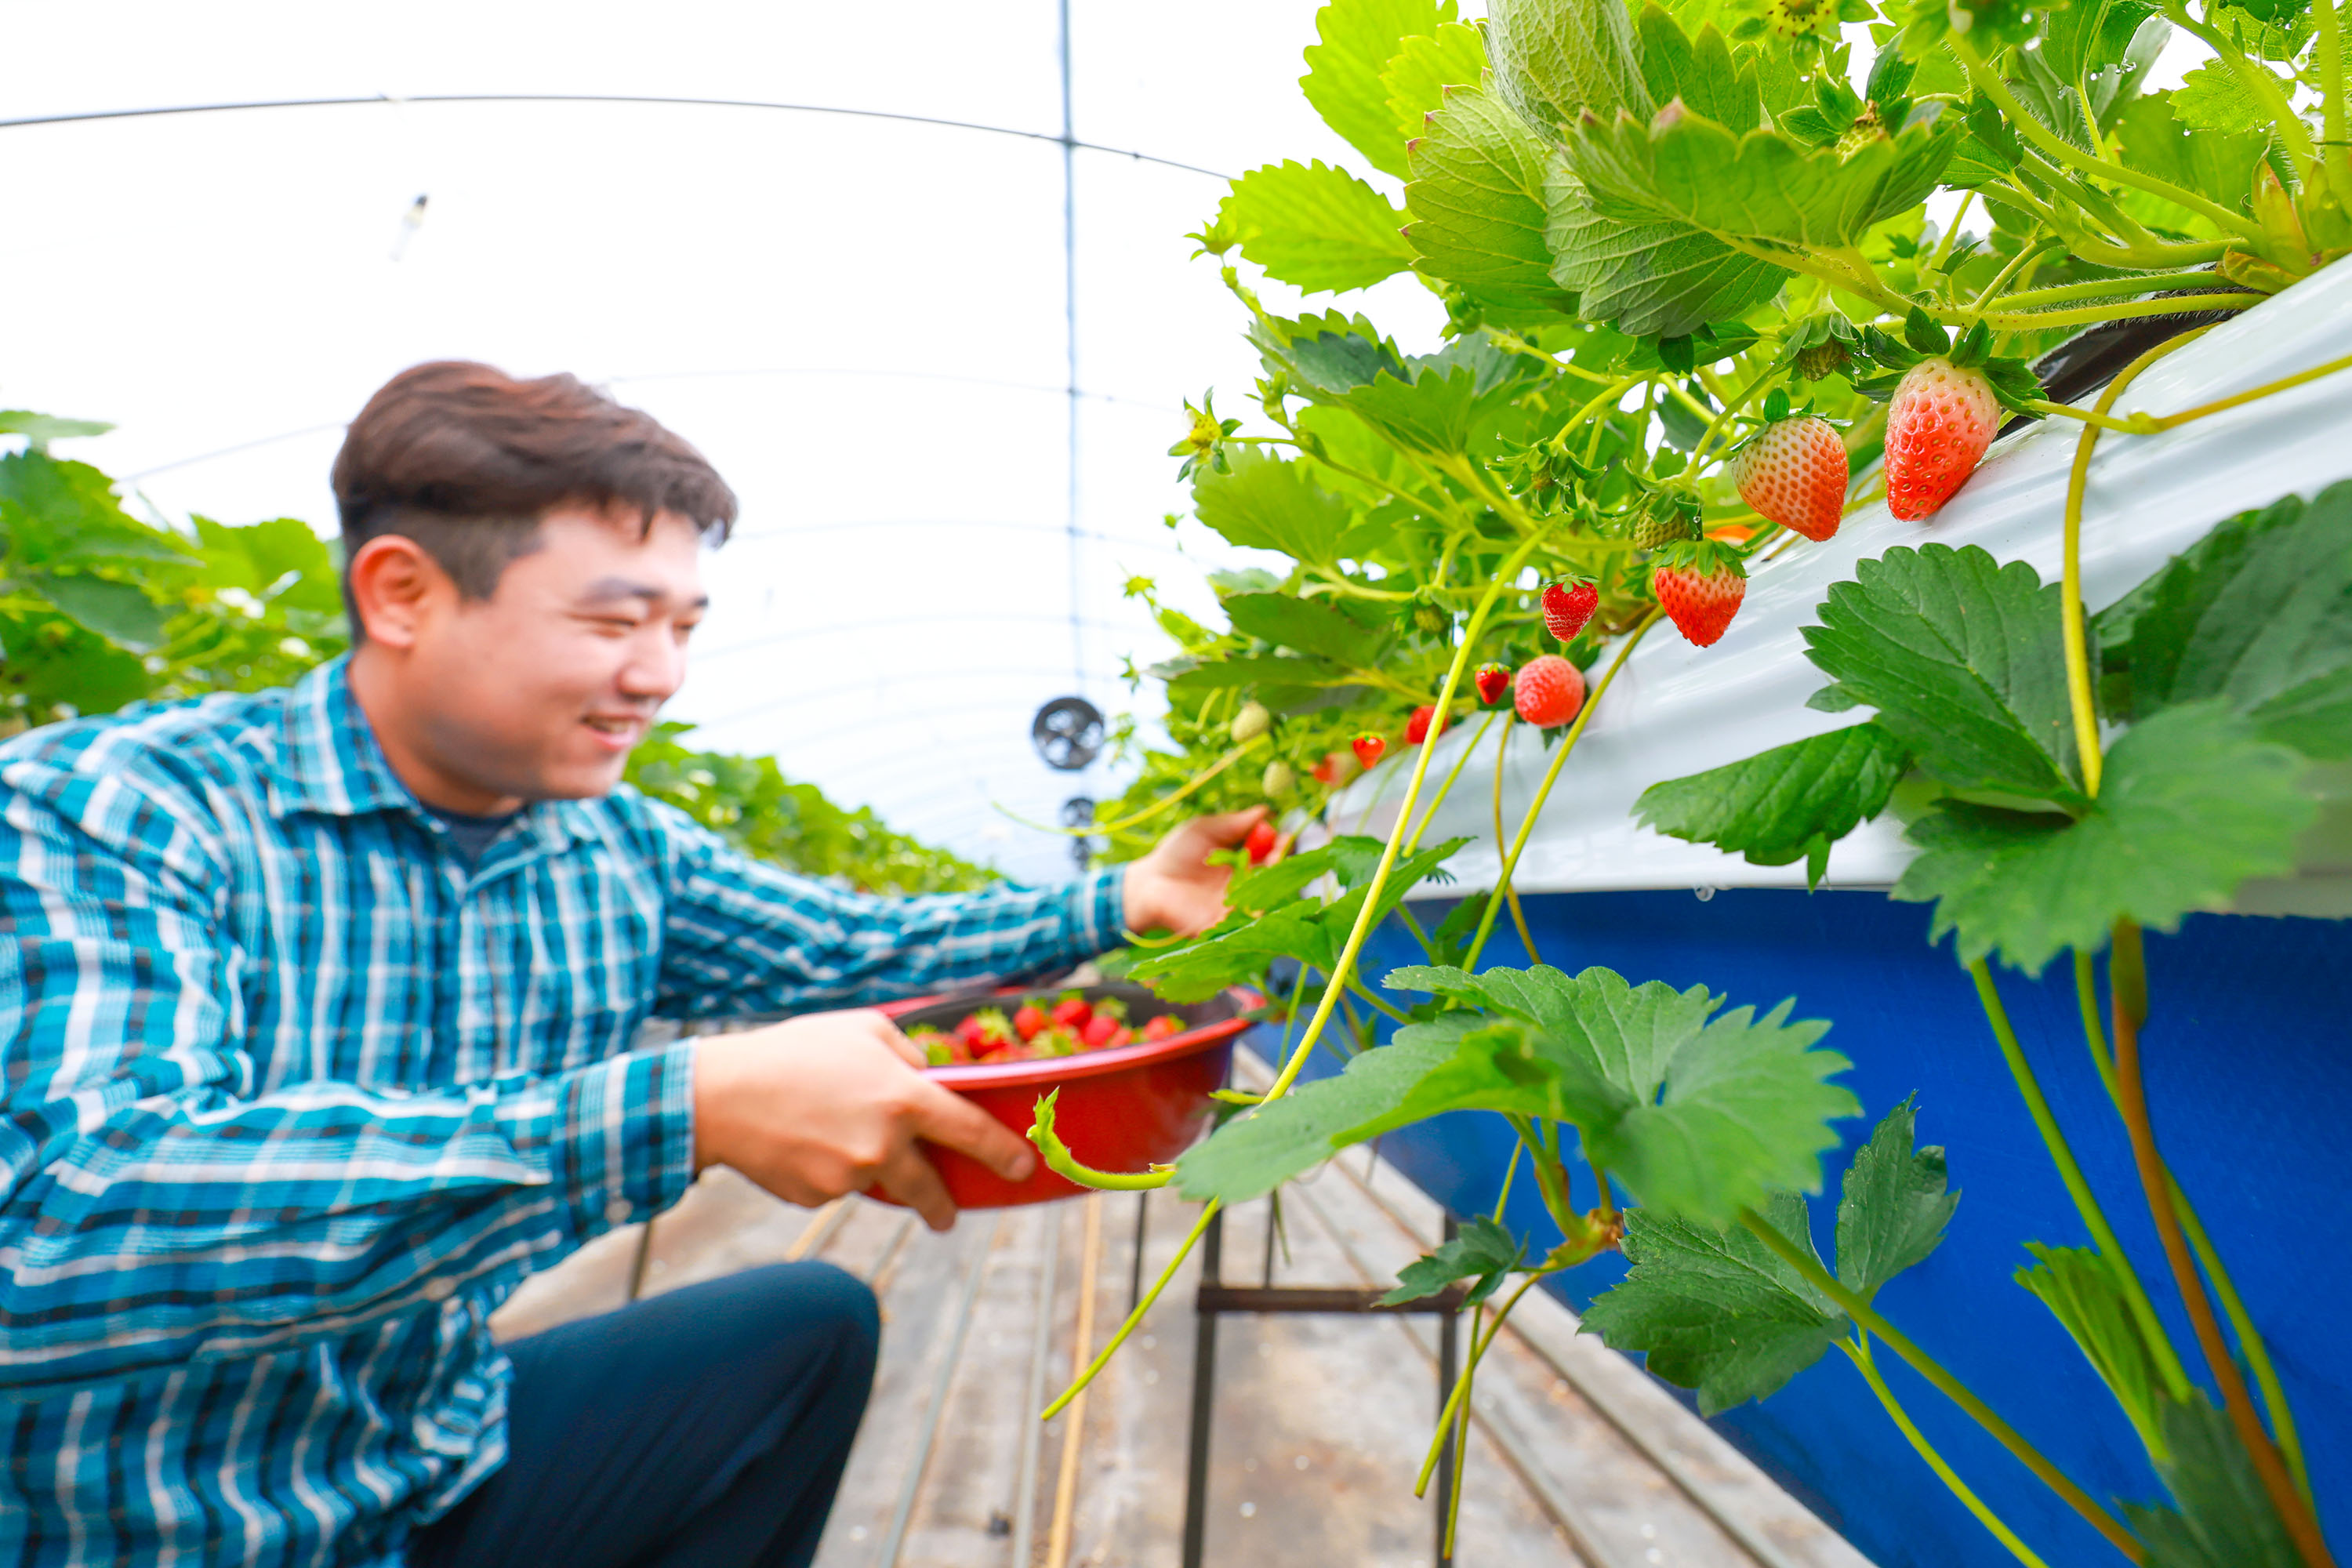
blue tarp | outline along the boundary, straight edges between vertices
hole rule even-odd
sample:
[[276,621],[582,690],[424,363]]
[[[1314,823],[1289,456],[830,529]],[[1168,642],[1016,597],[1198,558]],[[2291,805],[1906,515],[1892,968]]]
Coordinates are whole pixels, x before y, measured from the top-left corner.
[[[1877,1117],[1916,1090],[1920,1142],[1945,1144],[1961,1203],[1943,1247],[1882,1293],[1878,1306],[2095,1496],[2155,1502],[2161,1490],[2116,1404],[2054,1320],[2011,1278],[2029,1258],[2021,1244],[2089,1242],[2001,1062],[1965,971],[1927,939],[1927,910],[1871,893],[1729,889],[1703,902],[1688,890],[1549,894],[1524,900],[1542,958],[1566,969],[1604,964],[1637,983],[1705,984],[1735,1005],[1797,998],[1796,1015],[1833,1020],[1827,1042],[1855,1063],[1846,1077],[1872,1121],[1851,1123],[1813,1206],[1816,1237],[1827,1251],[1845,1161]],[[2342,1328],[2352,1294],[2352,1212],[2342,1156],[2352,1130],[2352,921],[2198,915],[2176,937],[2149,937],[2152,1019],[2143,1039],[2153,1118],[2164,1152],[2210,1229],[2286,1382],[2323,1509],[2340,1531],[2352,1507],[2352,1353]],[[1780,1393],[1717,1418],[1725,1434],[1883,1568],[2013,1568],[2014,1562],[1916,1458],[1843,1357],[1833,1352]],[[2141,1198],[2124,1135],[2085,1053],[2070,973],[2062,963],[2037,983],[2002,975],[2009,1010],[2063,1128],[2193,1370],[2200,1364]],[[1883,1351],[1885,1375],[1928,1436],[1996,1511],[2052,1563],[2119,1562],[2110,1547],[1926,1382]],[[1465,1112],[1388,1137],[1381,1152],[1458,1214],[1491,1208],[1512,1142],[1499,1117]],[[1612,1257],[1564,1277],[1559,1294],[1578,1309],[1623,1272]],[[1361,967],[1372,978],[1420,953],[1393,926],[1376,934]],[[1529,1184],[1518,1184],[1510,1208],[1516,1228],[1553,1235]],[[1496,964],[1527,962],[1506,920],[1488,952]],[[1319,1050],[1311,1076],[1338,1070]]]

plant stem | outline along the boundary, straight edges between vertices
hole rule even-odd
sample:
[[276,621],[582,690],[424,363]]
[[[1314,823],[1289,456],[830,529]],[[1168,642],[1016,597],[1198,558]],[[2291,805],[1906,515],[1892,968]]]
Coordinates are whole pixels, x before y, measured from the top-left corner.
[[2260,100],[2263,112],[2273,122],[2271,130],[2291,163],[2300,165],[2312,158],[2313,151],[2308,131],[2293,107],[2285,89],[2267,68],[2245,56],[2223,34],[2190,17],[2182,5],[2159,0],[2158,9],[2171,23],[2208,44],[2251,95]]
[[2219,310],[2243,310],[2266,301],[2271,297],[2254,292],[2214,293],[2060,310],[2011,312],[1988,311],[1982,319],[1996,331],[2027,331],[2112,321],[2147,319]]
[[[1490,711],[1455,763],[1405,845],[1404,852],[1409,855],[1415,851],[1439,809],[1443,805],[1479,742],[1498,715]],[[1425,739],[1424,744],[1433,743],[1436,738],[1433,734]]]
[[2158,433],[2158,428],[2148,416],[2130,416],[2120,417],[2041,399],[2026,400],[2025,408],[2047,417],[2065,417],[2120,434],[2143,435]]
[[[1483,1333],[1474,1328],[1471,1354],[1464,1376],[1456,1379],[1455,1385],[1439,1416],[1434,1436],[1415,1484],[1414,1496],[1423,1497],[1441,1453],[1444,1438],[1460,1406],[1465,1403],[1465,1391],[1486,1349],[1521,1298],[1543,1277],[1538,1273],[1529,1275],[1513,1292]],[[1461,1468],[1457,1447],[1457,1472]]]
[[2256,225],[2204,196],[2126,165],[2101,161],[2058,136],[2016,100],[2007,85],[1962,36],[1954,32],[1944,40],[1963,67],[1977,90],[1991,100],[2022,136],[2053,161],[2084,174],[2134,186],[2203,216],[2224,230],[2258,242],[2264,237]]
[[2009,260],[1985,287],[1965,312],[1963,321],[1970,325],[1984,314],[1990,301],[2021,269],[2036,259],[2046,250],[2062,243],[2053,237],[2040,237],[2030,233],[2015,256]]
[[2347,354],[2225,398],[2168,416],[2157,416],[2154,421],[2158,429],[2168,429],[2282,392],[2348,368],[2352,368],[2352,356]]
[[1081,1374],[1040,1415],[1040,1420],[1049,1420],[1067,1406],[1089,1384],[1143,1320],[1220,1209],[1220,1201],[1213,1199],[1206,1203],[1182,1244],[1123,1323]]
[[2282,1454],[2298,1489],[2307,1506],[2316,1507],[2298,1433],[2281,1380],[2265,1345],[2208,1234],[2181,1186],[2167,1169],[2167,1181],[2173,1205],[2190,1246],[2211,1285],[2253,1374]]
[[1524,1142],[1515,1142],[1491,1217],[1498,1226],[1503,1220],[1508,1198],[1521,1154],[1526,1152]]
[[[1663,616],[1663,609],[1654,607],[1626,639],[1562,741],[1498,872],[1497,895],[1507,895],[1517,863],[1533,832],[1538,817],[1570,752],[1629,656]],[[1493,928],[1502,897],[1490,900],[1463,967],[1475,973],[1477,959]]]
[[2315,61],[2321,76],[2322,107],[2322,136],[2329,155],[2341,164],[2347,161],[2345,98],[2340,22],[2333,5],[2323,4],[2314,7],[2315,30]]
[[[1502,810],[1502,796],[1505,763],[1508,747],[1517,721],[1515,713],[1500,738],[1495,761],[1491,799],[1495,843],[1499,857],[1505,841]],[[1505,882],[1500,885],[1497,896],[1506,899],[1531,966],[1541,962],[1515,888]]]
[[2193,1387],[2137,1276],[2089,1185],[2020,1045],[1987,962],[1979,960],[1968,965],[1981,1003],[2011,1075],[2064,1185],[2099,1250],[2104,1254],[2125,1291],[2126,1303],[2172,1399],[2187,1400]]
[[1979,193],[1973,189],[1963,191],[1963,200],[1955,211],[1948,226],[1929,262],[1929,270],[1940,273],[1960,231],[1961,223]]
[[1780,367],[1769,364],[1766,369],[1754,377],[1734,395],[1725,400],[1723,409],[1710,422],[1692,452],[1689,467],[1695,472],[1723,430],[1741,407],[1782,374]]
[[1382,1001],[1363,985],[1360,977],[1351,973],[1347,981],[1348,989],[1363,1002],[1400,1025],[1410,1024],[1412,1020],[1395,1007]]
[[2140,928],[2127,918],[2116,922],[2113,931],[2112,1013],[2118,1110],[2126,1127],[2145,1196],[2200,1349],[2233,1426],[2275,1510],[2307,1568],[2332,1568],[2333,1561],[2313,1510],[2294,1485],[2278,1448],[2264,1427],[2201,1282],[2171,1195],[2169,1176],[2158,1152],[2147,1109],[2137,1033],[2146,1014],[2145,962]]
[[2095,279],[2021,291],[1992,300],[1991,309],[2015,310],[2035,306],[2147,293],[2176,288],[2212,288],[2219,276],[2210,270],[2194,269],[2158,274],[2140,274],[2121,278]]
[[1815,1258],[1789,1240],[1752,1210],[1742,1210],[1739,1222],[1774,1253],[1848,1313],[1857,1324],[1880,1339],[1980,1425],[2134,1563],[2146,1562],[2146,1549],[2132,1534],[1937,1362],[1918,1348],[1872,1308],[1868,1301],[1839,1282]]
[[[2092,457],[2102,429],[2097,425],[2086,425],[2079,438],[2065,499],[2063,542],[2063,636],[2071,715],[2086,795],[2097,795],[2102,763],[2095,710],[2089,670],[2084,611],[2082,600],[2080,559],[2084,501]],[[2102,394],[2095,411],[2104,416],[2141,372],[2160,358],[2204,334],[2201,328],[2151,348],[2125,366]]]
[[1918,1429],[1879,1373],[1871,1356],[1867,1339],[1858,1335],[1854,1341],[1837,1341],[1838,1348],[1845,1352],[1910,1444],[1963,1505],[2021,1563],[2032,1568],[2047,1568],[2047,1564],[2025,1544],[1965,1483]]

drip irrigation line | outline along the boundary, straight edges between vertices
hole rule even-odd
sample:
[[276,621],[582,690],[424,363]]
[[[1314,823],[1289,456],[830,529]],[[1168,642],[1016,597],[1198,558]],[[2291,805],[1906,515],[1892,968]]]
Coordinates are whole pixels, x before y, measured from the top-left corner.
[[263,110],[423,104],[567,104],[750,110],[874,120],[1010,137],[1063,146],[1066,155],[1083,150],[1183,171],[1223,181],[1233,177],[1223,173],[1142,152],[1077,141],[1064,134],[895,111],[769,100],[669,95],[542,93],[435,93],[406,95],[382,93],[362,96],[240,100],[83,111],[0,119],[0,130],[116,121]]
[[1058,65],[1061,118],[1066,353],[1066,504],[1067,603],[1074,689],[1083,692],[1087,689],[1080,588],[1082,542],[1079,527],[1080,449],[1078,363],[1079,344],[1076,299],[1076,186],[1072,75],[1072,40],[1069,0],[1058,0]]

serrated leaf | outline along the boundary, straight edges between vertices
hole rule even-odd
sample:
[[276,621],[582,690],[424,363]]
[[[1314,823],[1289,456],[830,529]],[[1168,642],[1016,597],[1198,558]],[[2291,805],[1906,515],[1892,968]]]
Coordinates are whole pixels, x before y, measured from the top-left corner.
[[[1289,349],[1295,363],[1318,395],[1347,409],[1396,447],[1433,455],[1463,454],[1478,427],[1510,403],[1526,383],[1539,374],[1528,356],[1503,353],[1483,333],[1465,334],[1435,354],[1403,356],[1351,331],[1294,338]],[[1360,373],[1365,379],[1349,383],[1341,378]]]
[[1239,658],[1199,663],[1166,679],[1171,693],[1178,695],[1250,688],[1293,689],[1335,685],[1349,679],[1345,668],[1321,659],[1271,657]]
[[1277,593],[1234,595],[1222,602],[1234,631],[1299,653],[1330,659],[1347,667],[1363,668],[1374,658],[1382,638],[1327,603]]
[[1353,290],[1371,286],[1412,265],[1413,251],[1399,230],[1406,216],[1363,181],[1318,161],[1304,165],[1293,161],[1262,166],[1236,180],[1219,208],[1219,222],[1238,237],[1242,256],[1305,292]]
[[1878,221],[1917,205],[1933,188],[1958,142],[1958,115],[1915,121],[1896,134],[1869,142],[1843,158],[1834,149],[1811,150],[1776,131],[1758,130],[1741,135],[1685,106],[1670,105],[1646,123],[1626,115],[1607,122],[1586,121],[1567,143],[1570,164],[1601,215],[1633,223],[1675,222],[1727,239],[1834,249],[1856,244]]
[[1911,752],[1917,764],[1948,785],[2076,804],[2082,800],[2065,681],[2057,584],[2045,586],[2023,562],[2002,565],[1979,546],[1899,548],[1857,564],[1855,580],[1833,584],[1814,625],[1803,630],[1810,658],[1833,682],[1811,701],[1817,710],[1875,707],[1879,724]]
[[2321,759],[2352,755],[2352,483],[2338,483],[2306,503],[2295,497],[2231,517],[2097,616],[2095,622],[2111,696],[2120,714],[2143,720],[2176,704],[2219,697],[2252,719],[2259,735]]
[[1328,874],[1345,889],[1362,884],[1373,871],[1386,846],[1370,836],[1342,835],[1316,848],[1294,853],[1264,866],[1252,868],[1236,874],[1227,889],[1227,902],[1232,909],[1255,911],[1272,910],[1300,895],[1309,885]]
[[2263,104],[2227,62],[2213,58],[2188,71],[2172,95],[2172,115],[2192,130],[2215,132],[2229,135],[2260,132],[2269,124],[2269,115]]
[[1867,1142],[1859,1150],[1844,1179],[1836,1226],[1837,1275],[1841,1282],[1868,1301],[1892,1277],[1925,1260],[1939,1245],[1960,1194],[1948,1191],[1944,1151],[1939,1147],[1915,1148],[1916,1095],[1908,1097],[1881,1121]]
[[[1591,1302],[1580,1325],[1617,1351],[1645,1352],[1649,1370],[1671,1384],[1697,1391],[1701,1414],[1711,1416],[1750,1399],[1764,1399],[1818,1360],[1848,1326],[1844,1314],[1745,1227],[1721,1228],[1682,1221],[1638,1209],[1628,1214],[1623,1249],[1633,1267],[1622,1282]],[[1811,1254],[1811,1230],[1802,1199],[1782,1194],[1760,1211],[1767,1223]]]
[[2014,812],[1950,801],[1910,825],[1908,838],[1922,850],[1892,891],[1897,900],[1936,902],[1931,941],[1953,931],[1963,963],[1992,954],[2032,975],[2067,948],[2095,949],[2119,917],[2168,932],[2189,911],[2225,908],[2242,881],[2292,872],[2296,837],[2316,811],[2296,782],[2305,765],[2297,752],[2257,739],[2249,721],[2216,700],[2171,708],[2126,731],[2107,752],[2100,795],[2079,821],[2053,813]]
[[1493,1028],[1466,1037],[1455,1059],[1431,1072],[1404,1108],[1414,1119],[1456,1109],[1505,1110],[1569,1121],[1577,1126],[1587,1152],[1648,1205],[1664,1212],[1724,1221],[1771,1191],[1812,1189],[1819,1184],[1819,1155],[1838,1141],[1827,1123],[1859,1112],[1852,1094],[1823,1080],[1850,1065],[1837,1053],[1812,1048],[1829,1026],[1819,1021],[1787,1022],[1788,1002],[1760,1019],[1747,1006],[1707,1019],[1723,1002],[1698,986],[1681,993],[1654,981],[1634,988],[1612,972],[1596,967],[1573,976],[1541,966],[1525,971],[1495,968],[1472,978],[1456,970],[1416,968],[1393,972],[1385,983],[1396,989],[1434,989],[1534,1026],[1520,1033]]
[[245,525],[227,525],[200,515],[194,518],[204,561],[197,580],[214,587],[236,587],[297,609],[333,616],[343,609],[334,557],[325,542],[304,522],[297,519],[278,519]]
[[1738,132],[1756,129],[1762,120],[1761,94],[1754,70],[1738,62],[1723,35],[1711,24],[1687,35],[1670,13],[1654,4],[1645,4],[1637,20],[1641,65],[1651,100],[1663,105],[1679,100],[1694,110]]
[[1401,1270],[1398,1286],[1381,1299],[1383,1305],[1395,1305],[1436,1295],[1458,1279],[1470,1279],[1476,1282],[1464,1299],[1463,1306],[1475,1306],[1491,1296],[1505,1276],[1522,1263],[1527,1249],[1488,1217],[1475,1215],[1462,1226],[1455,1237]]
[[2172,1509],[2123,1505],[2124,1514],[2147,1548],[2148,1568],[2300,1568],[2304,1561],[2286,1532],[2228,1415],[2200,1395],[2189,1402],[2166,1402],[2161,1425],[2168,1458],[2157,1466],[2175,1501]]
[[108,476],[89,465],[54,458],[42,450],[28,450],[0,457],[0,528],[20,562],[36,566],[63,562],[189,562],[189,552],[175,537],[137,522],[122,510]]
[[59,417],[27,410],[0,410],[0,436],[23,436],[33,449],[41,450],[53,440],[100,436],[116,427],[110,423]]
[[1551,279],[1544,191],[1548,169],[1558,153],[1500,100],[1474,87],[1451,89],[1410,148],[1406,205],[1412,219],[1404,237],[1417,255],[1416,270],[1459,286],[1474,301],[1508,310],[1571,310],[1575,300]]
[[1401,377],[1408,374],[1405,357],[1362,315],[1344,316],[1336,310],[1291,321],[1275,318],[1255,324],[1251,332],[1271,366],[1287,371],[1304,391],[1336,395],[1367,384],[1381,374]]
[[1221,474],[1204,471],[1195,476],[1192,493],[1198,520],[1236,546],[1276,550],[1306,563],[1328,563],[1353,514],[1345,500],[1319,488],[1302,465],[1261,455],[1252,448],[1234,451],[1228,472]]
[[1303,57],[1309,68],[1299,83],[1307,99],[1329,127],[1361,153],[1372,167],[1401,179],[1405,174],[1404,146],[1389,107],[1381,76],[1405,37],[1433,34],[1456,16],[1453,0],[1330,0],[1316,14],[1319,43],[1307,47]]
[[2161,1421],[2163,1378],[2111,1261],[2095,1248],[2053,1247],[2030,1241],[2025,1244],[2037,1263],[2016,1270],[2014,1279],[2049,1309],[2109,1388],[2152,1456],[2161,1460],[2168,1455]]
[[1686,335],[1712,322],[1731,321],[1775,296],[1790,272],[1747,254],[1686,225],[1664,222],[1630,223],[1599,214],[1580,183],[1560,163],[1552,168],[1547,187],[1547,245],[1553,256],[1552,277],[1578,299],[1578,313],[1588,321],[1608,323],[1632,337]]
[[1215,1197],[1231,1204],[1259,1196],[1360,1141],[1353,1133],[1363,1126],[1385,1121],[1430,1068],[1451,1056],[1458,1040],[1476,1024],[1467,1014],[1401,1027],[1389,1043],[1357,1055],[1339,1076],[1300,1085],[1286,1097],[1231,1121],[1178,1159],[1176,1184],[1184,1196],[1197,1201]]
[[163,642],[166,615],[138,585],[91,576],[29,573],[15,579],[18,585],[40,595],[76,623],[135,653],[149,653]]
[[1447,88],[1477,88],[1482,82],[1487,64],[1484,40],[1476,27],[1459,23],[1444,23],[1429,35],[1404,37],[1380,79],[1401,138],[1407,142],[1425,133],[1428,117],[1442,106]]
[[1487,38],[1496,87],[1505,100],[1530,122],[1563,132],[1588,110],[1608,119],[1622,109],[1645,118],[1655,107],[1643,80],[1630,11],[1622,0],[1488,0]]
[[[2233,212],[2246,210],[2256,168],[2267,146],[2267,136],[2262,131],[2232,135],[2190,127],[2173,113],[2174,93],[2168,91],[2137,97],[2118,110],[2114,134],[2125,164],[2198,194]],[[2210,221],[2167,202],[2163,210],[2176,216],[2173,226],[2211,232]]]
[[1907,749],[1874,721],[1772,749],[1732,764],[1650,786],[1635,803],[1635,816],[1657,831],[1686,841],[1709,843],[1759,865],[1781,866],[1821,851],[1881,811],[1908,765]]

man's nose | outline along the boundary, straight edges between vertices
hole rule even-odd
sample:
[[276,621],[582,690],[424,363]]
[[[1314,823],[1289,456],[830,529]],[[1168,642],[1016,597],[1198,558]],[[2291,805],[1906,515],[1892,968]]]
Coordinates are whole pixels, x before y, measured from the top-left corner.
[[686,650],[683,645],[664,627],[657,634],[638,638],[621,671],[619,682],[621,690],[629,697],[663,701],[673,696],[683,682],[686,670]]

